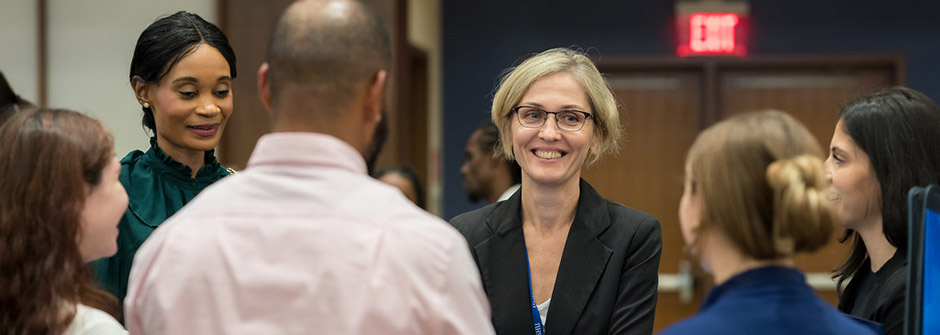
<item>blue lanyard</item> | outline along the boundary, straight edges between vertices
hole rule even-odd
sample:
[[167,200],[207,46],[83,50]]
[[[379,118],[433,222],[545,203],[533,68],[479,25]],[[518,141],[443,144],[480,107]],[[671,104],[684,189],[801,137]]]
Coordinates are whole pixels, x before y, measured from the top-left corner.
[[528,275],[528,281],[532,314],[534,330],[534,335],[545,335],[544,327],[543,326],[538,308],[535,302],[533,293],[532,289],[531,272],[526,248],[525,256],[526,254],[526,259]]

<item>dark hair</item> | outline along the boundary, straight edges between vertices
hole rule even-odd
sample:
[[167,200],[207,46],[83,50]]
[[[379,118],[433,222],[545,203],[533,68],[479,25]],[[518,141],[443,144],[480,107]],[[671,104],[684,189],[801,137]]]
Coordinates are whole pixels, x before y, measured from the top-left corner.
[[375,174],[375,178],[377,179],[389,174],[396,173],[402,176],[410,182],[411,182],[416,194],[418,207],[425,209],[425,197],[422,185],[420,181],[420,178],[415,170],[407,166],[401,165],[379,171]]
[[[880,185],[883,232],[889,242],[901,252],[907,252],[907,216],[906,197],[910,187],[940,183],[940,159],[935,148],[940,142],[940,107],[924,94],[906,87],[892,87],[866,96],[849,104],[840,111],[838,115],[847,133],[863,152],[868,155],[873,171]],[[851,240],[853,245],[849,258],[834,271],[840,284],[856,273],[867,257],[867,249],[856,231],[848,228],[838,241],[843,242]]]
[[118,303],[114,297],[95,287],[90,270],[84,262],[78,246],[81,215],[87,195],[85,185],[96,186],[101,182],[103,170],[113,158],[113,139],[98,121],[74,111],[53,109],[36,109],[18,113],[0,128],[0,198],[0,307],[0,323],[7,334],[60,334],[70,325],[75,315],[75,305],[79,303],[103,310],[117,317]]
[[[276,108],[282,101],[281,95],[288,86],[299,86],[301,95],[294,94],[290,97],[317,101],[317,111],[346,106],[354,97],[356,90],[370,81],[382,69],[388,70],[391,64],[391,38],[382,20],[367,6],[357,1],[353,5],[349,14],[341,18],[323,16],[323,10],[306,11],[298,9],[294,6],[310,6],[310,3],[295,3],[282,14],[271,37],[266,59],[269,66],[269,77],[272,103]],[[328,112],[324,117],[333,117]]]
[[32,106],[32,104],[18,96],[12,89],[2,72],[0,72],[0,125],[14,113],[21,108]]
[[[207,44],[218,50],[228,63],[232,79],[236,77],[236,56],[223,32],[213,24],[206,21],[198,15],[184,11],[180,11],[174,14],[160,18],[145,29],[138,38],[131,64],[129,78],[132,84],[135,77],[140,77],[145,83],[157,83],[164,78],[181,59],[193,51],[201,44]],[[142,108],[143,112],[142,125],[155,132],[155,123],[152,108]]]
[[[481,132],[481,136],[479,138],[479,145],[482,153],[489,153],[498,154],[499,147],[500,135],[498,127],[493,123],[491,119],[486,119],[480,123],[478,128]],[[517,184],[521,183],[521,168],[515,160],[509,160],[501,157],[506,163],[510,172],[513,184]]]

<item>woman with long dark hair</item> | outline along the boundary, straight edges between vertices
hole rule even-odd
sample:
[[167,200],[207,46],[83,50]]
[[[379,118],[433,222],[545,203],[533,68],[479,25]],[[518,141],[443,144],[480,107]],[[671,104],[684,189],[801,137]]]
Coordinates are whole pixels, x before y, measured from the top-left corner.
[[97,121],[74,111],[41,109],[19,112],[0,128],[0,257],[0,326],[5,334],[127,334],[115,319],[119,309],[114,297],[96,287],[86,262],[109,256],[116,251],[117,225],[127,206],[127,195],[118,179],[120,165],[114,153],[112,136]]
[[95,267],[102,286],[122,301],[127,291],[127,283],[134,255],[140,246],[161,223],[181,208],[206,187],[232,172],[217,162],[214,152],[233,109],[232,82],[236,76],[235,55],[226,38],[219,28],[194,14],[182,11],[155,21],[141,33],[133,55],[129,77],[131,86],[143,112],[142,125],[153,134],[149,151],[133,150],[122,159],[120,180],[127,190],[130,200],[129,206],[119,226],[118,252],[112,257],[96,262]]
[[836,269],[835,275],[841,288],[839,309],[846,313],[885,324],[885,334],[901,334],[903,330],[905,291],[907,276],[907,194],[911,187],[940,183],[940,157],[936,148],[940,141],[940,107],[925,95],[909,88],[893,87],[866,96],[849,104],[840,111],[826,164],[833,192],[831,197],[841,217],[845,232],[840,241],[852,243],[852,250],[848,259]]

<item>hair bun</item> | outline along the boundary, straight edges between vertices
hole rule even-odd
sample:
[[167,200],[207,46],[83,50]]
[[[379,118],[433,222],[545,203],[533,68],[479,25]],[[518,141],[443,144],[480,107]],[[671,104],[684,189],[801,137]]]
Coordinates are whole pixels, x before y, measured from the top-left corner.
[[801,155],[785,159],[778,160],[769,165],[766,172],[767,181],[774,194],[773,206],[772,233],[776,251],[782,255],[790,255],[799,251],[813,251],[828,243],[836,219],[834,210],[825,195],[827,187],[822,160],[817,157],[809,155]]

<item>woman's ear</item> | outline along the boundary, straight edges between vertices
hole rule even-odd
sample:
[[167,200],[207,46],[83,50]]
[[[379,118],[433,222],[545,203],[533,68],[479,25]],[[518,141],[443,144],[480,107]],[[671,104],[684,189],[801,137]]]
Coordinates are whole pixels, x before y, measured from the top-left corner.
[[150,107],[152,99],[150,89],[151,85],[143,80],[140,76],[134,76],[131,83],[136,98],[140,105],[146,108]]

